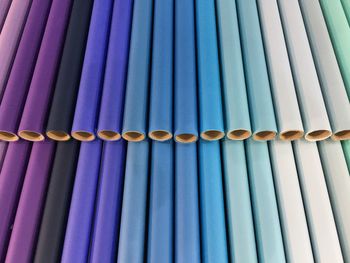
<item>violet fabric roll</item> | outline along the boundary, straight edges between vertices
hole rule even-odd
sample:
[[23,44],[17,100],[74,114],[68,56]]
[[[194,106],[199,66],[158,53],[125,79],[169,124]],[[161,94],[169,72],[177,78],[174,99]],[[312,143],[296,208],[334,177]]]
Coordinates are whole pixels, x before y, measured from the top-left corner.
[[174,4],[174,0],[155,0],[154,9],[153,39],[152,54],[152,62],[150,96],[149,125],[149,138],[159,141],[165,141],[172,138],[173,131],[173,52]]
[[199,89],[198,87],[200,119],[199,124],[201,137],[206,140],[217,140],[224,137],[224,129],[221,92],[220,73],[219,61],[216,26],[215,7],[215,0],[196,0],[196,26],[197,48],[198,81]]
[[104,262],[114,262],[116,259],[116,250],[118,246],[118,241],[123,193],[124,175],[125,151],[126,145],[124,139],[116,142],[105,142],[104,145],[100,177],[98,194],[95,211],[94,230],[92,234],[92,238],[90,250],[90,257],[89,262],[95,263]]
[[0,139],[8,141],[13,141],[18,140],[17,131],[29,86],[42,39],[49,11],[51,4],[51,0],[33,0],[25,27],[23,33],[7,84],[6,88],[0,107]]
[[77,101],[72,129],[72,135],[75,139],[83,141],[90,141],[95,139],[95,131],[97,123],[100,100],[101,92],[101,88],[103,82],[105,63],[108,46],[108,41],[110,29],[110,24],[113,6],[113,0],[95,0],[94,2],[90,25],[82,73]]
[[133,12],[132,30],[131,34],[127,82],[125,100],[122,135],[124,139],[131,141],[140,141],[145,139],[147,133],[146,128],[148,111],[149,75],[150,65],[152,32],[153,0],[145,0],[143,1],[135,1]]
[[173,152],[173,141],[169,141],[165,142],[152,142],[152,149],[151,174],[149,208],[147,252],[147,262],[164,262],[173,263],[173,237],[174,235],[173,230],[174,210],[173,203],[174,185]]
[[37,263],[46,262],[60,262],[67,220],[74,181],[76,166],[76,162],[78,158],[79,150],[79,143],[74,140],[67,142],[61,142],[57,144],[52,170],[42,217],[38,238],[35,254],[33,262]]
[[49,115],[46,130],[47,136],[54,140],[65,141],[70,139],[70,135],[79,85],[85,50],[89,27],[93,0],[74,0],[67,31],[61,60],[58,72],[56,84]]
[[4,142],[0,142],[0,172],[1,174],[1,169],[3,164],[4,158],[5,158],[8,145],[8,143]]
[[4,261],[9,240],[11,231],[11,227],[13,223],[16,211],[25,172],[30,152],[31,144],[25,141],[19,141],[10,144],[7,150],[0,176],[0,209],[1,213],[0,220],[0,262]]
[[38,229],[40,225],[43,205],[45,200],[47,186],[50,176],[52,160],[54,155],[55,143],[51,141],[49,141],[33,144],[28,165],[26,172],[14,223],[6,257],[6,262],[10,263],[25,262],[30,262],[32,261],[37,239]]
[[25,139],[33,141],[44,140],[44,126],[46,125],[48,108],[50,104],[56,78],[57,69],[59,65],[69,17],[73,0],[53,0],[46,26],[36,64],[30,86],[19,127],[19,136]]
[[106,140],[119,140],[121,137],[122,125],[123,121],[124,103],[126,80],[129,52],[129,47],[131,28],[133,4],[133,0],[123,0],[125,1],[116,0],[114,3],[112,20],[111,25],[111,30],[109,38],[108,50],[103,87],[97,132],[99,137]]
[[175,0],[175,24],[174,69],[174,136],[176,141],[179,142],[187,143],[196,141],[198,137],[197,102],[197,91],[196,68],[195,32],[194,1],[182,0]]
[[74,185],[68,220],[63,249],[61,262],[86,262],[88,258],[88,254],[90,242],[90,236],[92,231],[96,193],[97,192],[102,144],[101,140],[94,140],[96,141],[81,144],[79,157]]
[[0,33],[1,33],[3,25],[6,19],[7,14],[11,4],[12,0],[4,0],[0,2]]

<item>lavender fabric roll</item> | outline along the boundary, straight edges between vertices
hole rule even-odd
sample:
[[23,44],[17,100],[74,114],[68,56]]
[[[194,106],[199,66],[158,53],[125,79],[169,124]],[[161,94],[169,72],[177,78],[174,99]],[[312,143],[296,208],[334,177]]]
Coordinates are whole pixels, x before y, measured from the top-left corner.
[[20,198],[14,223],[5,262],[11,263],[24,262],[31,262],[32,260],[37,238],[38,231],[37,231],[41,221],[42,209],[46,194],[47,184],[49,180],[52,161],[54,155],[55,143],[51,141],[47,141],[34,144],[32,148]]
[[0,209],[1,213],[0,220],[0,262],[3,262],[6,254],[7,246],[9,241],[11,230],[16,211],[24,176],[27,163],[30,153],[30,148],[31,144],[25,141],[18,141],[9,145],[0,175]]
[[68,21],[73,0],[53,0],[46,26],[38,57],[23,112],[19,128],[19,136],[25,139],[34,141],[43,140],[44,138],[44,126],[46,123],[47,113],[54,87],[54,83],[56,78],[56,74],[59,64]]
[[109,39],[108,50],[101,103],[98,126],[97,132],[99,137],[106,140],[119,140],[121,137],[122,124],[124,108],[124,103],[126,80],[127,69],[129,53],[129,47],[131,27],[133,0],[125,0],[123,1],[117,0],[114,2],[113,15],[111,26],[111,30]]
[[2,0],[0,3],[0,34],[2,30],[2,28],[4,23],[9,9],[11,4],[12,0]]
[[23,28],[26,22],[27,17],[28,13],[32,0],[13,0],[10,8],[7,14],[6,20],[2,28],[0,36],[0,55],[1,59],[0,68],[0,101],[1,101],[3,94],[12,65],[22,34]]
[[124,177],[125,149],[126,147],[124,139],[116,142],[107,142],[104,144],[103,157],[101,168],[99,187],[95,213],[94,230],[92,236],[92,241],[90,251],[90,257],[89,262],[95,263],[104,262],[113,262],[116,258],[116,249],[118,245],[119,230],[120,224]]
[[110,24],[113,5],[113,0],[95,0],[94,2],[88,37],[79,89],[72,129],[72,135],[75,139],[83,141],[90,141],[95,139],[95,130],[97,122],[101,91],[101,87],[103,82],[105,62],[108,46],[108,40],[110,29]]
[[1,174],[1,169],[3,164],[4,158],[5,158],[8,145],[8,143],[4,142],[0,142],[0,172]]
[[97,190],[99,174],[102,143],[99,139],[95,141],[81,144],[79,157],[73,191],[69,215],[66,232],[61,262],[67,263],[70,262],[85,262],[87,261],[90,242],[90,234],[92,231],[92,225],[94,214],[95,199]]
[[28,17],[12,68],[8,81],[2,102],[0,106],[0,139],[11,141],[19,140],[16,134],[28,89],[34,68],[35,63],[41,42],[48,14],[51,4],[51,0],[33,0],[28,16]]

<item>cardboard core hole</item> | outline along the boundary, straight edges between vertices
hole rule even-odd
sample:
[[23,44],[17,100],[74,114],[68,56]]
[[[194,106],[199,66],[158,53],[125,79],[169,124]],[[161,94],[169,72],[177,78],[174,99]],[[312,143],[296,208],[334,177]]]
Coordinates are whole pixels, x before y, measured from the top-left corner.
[[36,132],[25,130],[23,130],[19,132],[19,136],[23,139],[30,141],[36,142],[38,141],[42,141],[46,138],[41,134]]
[[350,138],[350,130],[342,130],[344,131],[340,131],[333,134],[332,139],[335,140],[349,140]]
[[123,138],[128,141],[137,142],[141,141],[145,139],[145,135],[139,132],[135,131],[128,131],[130,132],[126,132],[123,134]]
[[162,130],[155,130],[157,131],[153,131],[149,133],[149,137],[154,140],[160,141],[164,141],[168,140],[172,138],[172,134],[170,132]]
[[293,130],[289,131],[287,131],[280,134],[280,139],[283,140],[296,140],[302,138],[303,134],[303,131]]
[[191,143],[196,141],[197,140],[197,136],[196,136],[192,134],[181,134],[176,136],[175,135],[175,139],[177,142],[184,143]]
[[72,133],[73,138],[77,139],[75,140],[84,141],[92,141],[96,138],[95,137],[92,133],[83,131],[77,131]]
[[117,132],[112,131],[108,130],[101,130],[103,131],[99,131],[98,134],[99,138],[100,138],[104,140],[111,141],[116,141],[120,139],[121,137],[121,135]]
[[65,132],[61,131],[47,131],[46,135],[51,139],[57,141],[67,141],[71,138],[70,135]]
[[262,132],[258,132],[253,135],[253,138],[256,140],[260,140],[262,141],[267,140],[271,140],[275,138],[276,134],[275,132],[271,131],[260,131]]
[[239,130],[234,130],[229,132],[227,135],[228,138],[232,140],[243,140],[249,138],[251,136],[251,132],[247,130],[241,129],[237,129]]
[[309,141],[318,141],[323,140],[331,136],[331,132],[327,130],[318,130],[316,131],[311,132],[307,134],[306,133],[305,139]]
[[208,131],[202,132],[201,136],[203,139],[211,141],[218,140],[224,137],[224,133],[219,131],[214,130],[210,130]]
[[15,134],[10,132],[8,132],[4,131],[0,131],[0,140],[11,142],[16,141],[20,138]]

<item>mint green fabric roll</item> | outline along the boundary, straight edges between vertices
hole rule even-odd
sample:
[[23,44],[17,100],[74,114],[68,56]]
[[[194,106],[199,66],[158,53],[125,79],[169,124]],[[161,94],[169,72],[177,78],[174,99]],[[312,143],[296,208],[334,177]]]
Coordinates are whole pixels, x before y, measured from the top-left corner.
[[346,14],[349,25],[350,25],[350,0],[342,0],[342,3],[345,14]]
[[347,140],[342,142],[342,146],[343,150],[347,165],[349,173],[350,173],[350,140]]

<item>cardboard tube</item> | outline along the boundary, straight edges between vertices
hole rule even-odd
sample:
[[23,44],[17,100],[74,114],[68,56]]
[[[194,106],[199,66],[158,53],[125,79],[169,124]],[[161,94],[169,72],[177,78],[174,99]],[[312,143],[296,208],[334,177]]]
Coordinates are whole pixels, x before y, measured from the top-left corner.
[[160,141],[164,141],[169,140],[172,138],[172,134],[170,132],[163,130],[154,130],[156,131],[149,132],[149,137],[154,140]]
[[137,142],[141,141],[145,139],[145,135],[139,132],[135,131],[127,131],[129,132],[125,132],[122,136],[125,140],[132,142]]
[[227,136],[228,139],[233,140],[243,140],[247,139],[251,136],[251,132],[250,130],[240,129],[235,129],[237,130],[228,131],[226,136]]
[[7,141],[7,142],[11,142],[18,141],[19,139],[19,137],[14,133],[13,133],[6,131],[0,131],[0,140]]
[[276,136],[276,132],[272,131],[260,131],[262,132],[257,132],[253,134],[253,139],[258,141],[262,141],[273,140]]
[[34,132],[26,130],[20,130],[18,134],[21,138],[26,140],[35,142],[42,141],[45,139],[44,135],[43,135],[39,133]]
[[11,4],[12,0],[4,0],[0,2],[0,33],[1,33],[3,25],[4,25],[8,12],[9,9]]
[[85,131],[74,131],[76,132],[72,132],[72,134],[71,134],[74,139],[81,141],[93,141],[95,139],[95,135],[92,133]]
[[302,130],[288,130],[290,131],[281,132],[279,138],[282,140],[287,141],[291,141],[301,139],[303,137],[304,133]]
[[65,132],[63,131],[47,131],[46,133],[47,137],[48,137],[53,140],[58,141],[66,141],[70,140],[71,136]]
[[305,139],[312,142],[313,141],[319,141],[324,140],[331,136],[331,132],[328,130],[318,130],[310,132],[305,135]]
[[197,136],[196,136],[192,134],[180,134],[176,136],[175,137],[175,141],[181,143],[192,143],[197,141],[198,140]]
[[116,141],[120,139],[121,139],[121,135],[117,132],[116,132],[109,130],[100,130],[98,133],[98,137],[103,140],[110,141]]
[[222,139],[225,135],[225,133],[220,131],[214,130],[208,130],[203,132],[202,131],[201,136],[202,138],[209,141],[213,141]]

